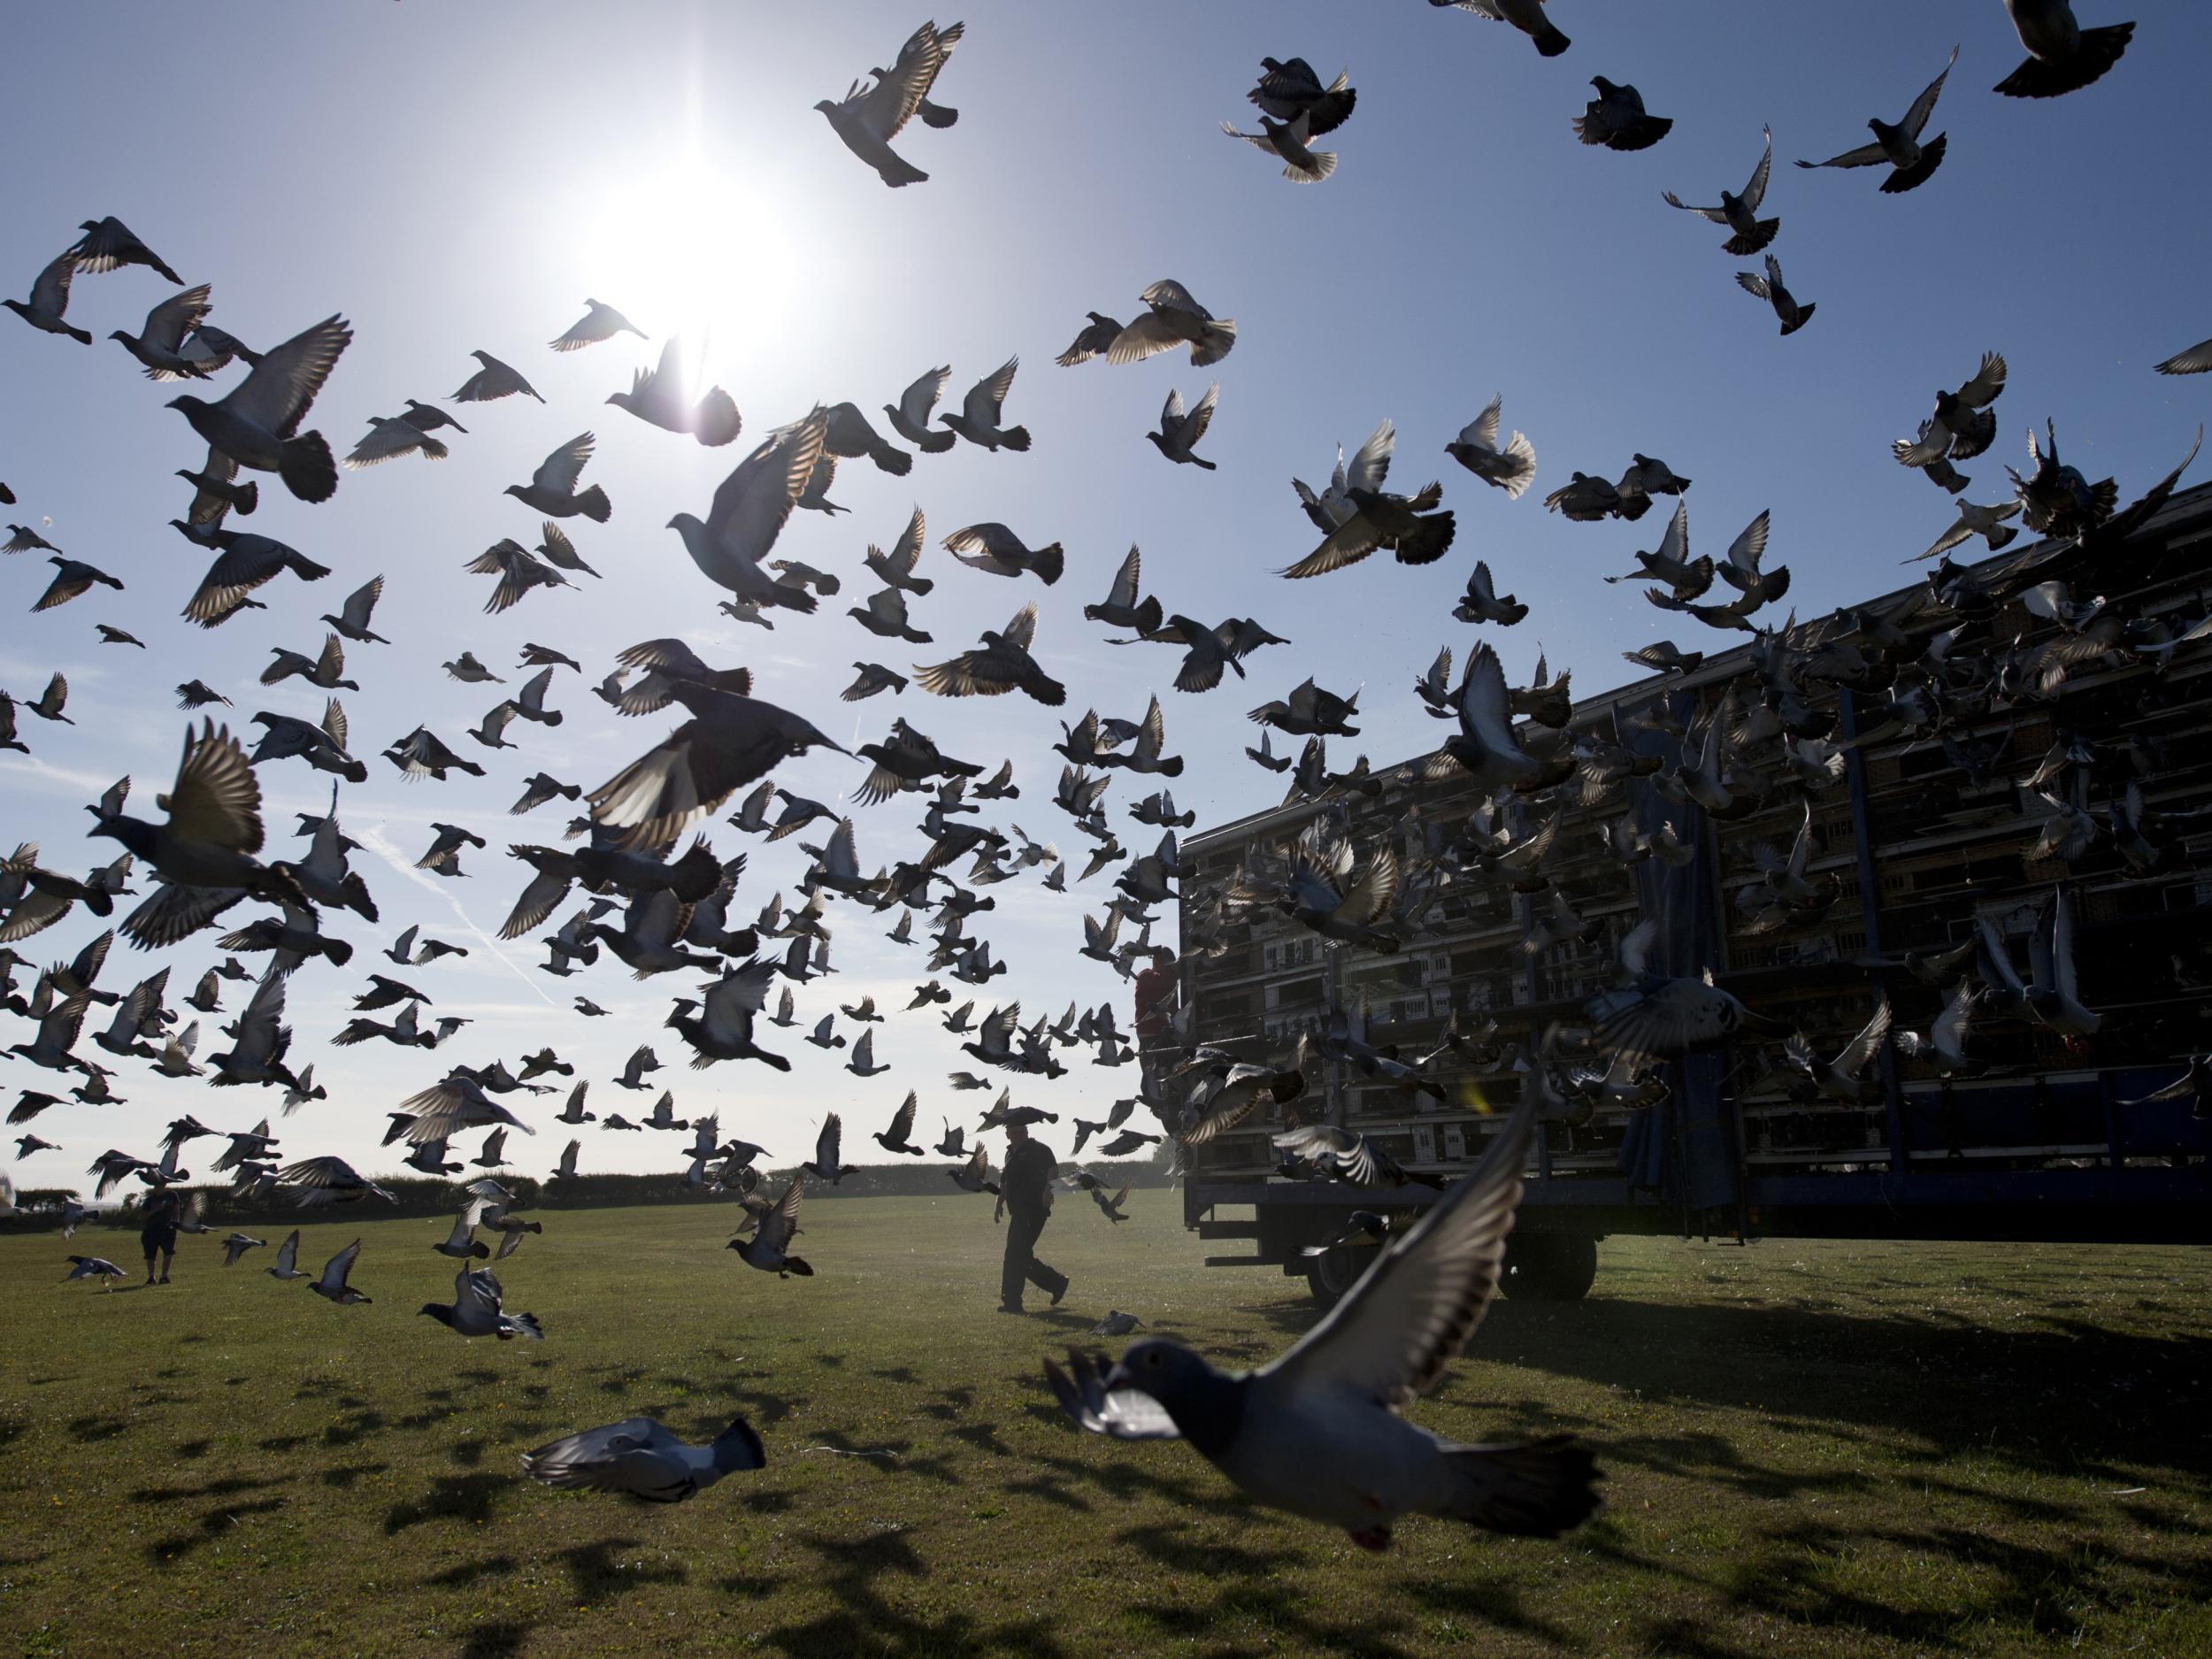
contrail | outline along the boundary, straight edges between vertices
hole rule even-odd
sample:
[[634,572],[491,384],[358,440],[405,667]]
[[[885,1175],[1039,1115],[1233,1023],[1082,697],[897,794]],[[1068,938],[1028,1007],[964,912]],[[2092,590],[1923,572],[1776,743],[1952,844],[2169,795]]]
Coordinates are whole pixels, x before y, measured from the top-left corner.
[[358,834],[361,843],[403,877],[435,895],[447,904],[461,925],[480,941],[486,950],[526,985],[547,1006],[563,1013],[570,1011],[546,995],[528,973],[504,952],[500,942],[475,924],[457,900],[434,879],[420,872],[383,835],[380,825],[364,828]]

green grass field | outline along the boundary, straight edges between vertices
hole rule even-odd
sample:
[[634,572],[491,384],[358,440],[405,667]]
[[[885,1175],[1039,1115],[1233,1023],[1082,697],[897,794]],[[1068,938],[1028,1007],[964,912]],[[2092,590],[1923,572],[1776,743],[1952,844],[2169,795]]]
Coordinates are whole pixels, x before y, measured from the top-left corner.
[[[1312,1320],[1302,1285],[1266,1271],[1205,1270],[1170,1193],[1141,1191],[1117,1232],[1080,1199],[1064,1199],[1042,1253],[1075,1279],[1067,1310],[1018,1321],[993,1315],[998,1234],[980,1198],[812,1203],[801,1244],[819,1276],[780,1283],[721,1249],[731,1210],[680,1207],[558,1213],[501,1271],[511,1304],[544,1320],[544,1345],[467,1343],[413,1310],[451,1290],[436,1221],[320,1220],[307,1230],[303,1267],[362,1234],[357,1283],[376,1304],[339,1309],[261,1273],[265,1250],[226,1271],[213,1239],[188,1239],[176,1284],[114,1295],[58,1283],[72,1248],[136,1266],[134,1235],[104,1230],[0,1239],[0,1650],[33,1655],[603,1655],[752,1650],[802,1655],[1355,1654],[1818,1655],[2212,1653],[2212,1380],[2202,1255],[2178,1250],[1609,1240],[1586,1303],[1501,1305],[1418,1420],[1461,1439],[1577,1430],[1596,1444],[1608,1479],[1602,1518],[1563,1542],[1508,1542],[1417,1519],[1380,1559],[1325,1531],[1252,1511],[1187,1448],[1079,1437],[1051,1409],[1038,1363],[1114,1303],[1233,1363],[1271,1356]],[[558,1432],[640,1412],[703,1438],[739,1410],[762,1431],[771,1463],[674,1509],[538,1488],[519,1477],[517,1453]]]

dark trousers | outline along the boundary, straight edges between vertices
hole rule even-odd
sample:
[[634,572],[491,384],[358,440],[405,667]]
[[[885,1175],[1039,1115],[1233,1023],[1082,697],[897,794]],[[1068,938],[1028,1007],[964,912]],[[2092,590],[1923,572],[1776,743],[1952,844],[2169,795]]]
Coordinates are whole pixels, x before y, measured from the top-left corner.
[[1056,1296],[1066,1290],[1067,1278],[1035,1258],[1034,1247],[1050,1215],[1047,1210],[1010,1210],[1002,1281],[1002,1305],[1014,1309],[1022,1306],[1025,1280]]

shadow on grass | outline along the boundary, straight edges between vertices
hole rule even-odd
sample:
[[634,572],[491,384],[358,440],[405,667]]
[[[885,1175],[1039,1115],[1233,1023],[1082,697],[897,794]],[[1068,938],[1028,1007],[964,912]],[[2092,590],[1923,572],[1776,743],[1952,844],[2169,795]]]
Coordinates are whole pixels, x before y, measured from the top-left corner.
[[388,1537],[417,1525],[434,1521],[450,1520],[470,1525],[486,1523],[491,1518],[494,1499],[503,1491],[518,1484],[515,1478],[488,1472],[434,1479],[429,1491],[419,1499],[405,1500],[391,1507],[382,1526]]
[[149,1562],[157,1566],[172,1564],[234,1529],[242,1525],[244,1517],[269,1513],[284,1508],[287,1501],[281,1497],[270,1497],[245,1503],[219,1503],[197,1518],[198,1532],[177,1534],[149,1543],[144,1552]]
[[688,1571],[680,1563],[651,1563],[621,1558],[621,1552],[640,1548],[640,1540],[629,1537],[606,1538],[558,1552],[556,1556],[569,1571],[572,1594],[580,1605],[596,1606],[618,1594],[651,1585],[680,1585],[687,1582]]
[[[771,1650],[812,1659],[843,1659],[857,1652],[928,1654],[934,1659],[979,1659],[984,1655],[1022,1656],[1025,1659],[1059,1659],[1067,1650],[1052,1636],[1047,1620],[1033,1618],[993,1623],[962,1610],[931,1618],[900,1606],[879,1582],[887,1578],[917,1583],[930,1577],[928,1565],[902,1527],[845,1540],[812,1536],[797,1540],[820,1560],[819,1580],[839,1603],[836,1610],[806,1622],[788,1624],[761,1633],[759,1642]],[[752,1594],[753,1579],[724,1581],[732,1594]]]
[[477,1625],[468,1632],[457,1652],[457,1659],[513,1659],[524,1652],[524,1646],[534,1625],[530,1622],[495,1618]]

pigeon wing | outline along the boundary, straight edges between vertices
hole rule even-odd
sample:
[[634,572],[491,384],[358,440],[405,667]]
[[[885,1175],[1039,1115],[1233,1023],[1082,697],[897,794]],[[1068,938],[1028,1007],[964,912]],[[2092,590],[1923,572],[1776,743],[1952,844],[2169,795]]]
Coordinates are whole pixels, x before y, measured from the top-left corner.
[[1363,1279],[1323,1321],[1286,1354],[1256,1374],[1271,1383],[1297,1390],[1351,1389],[1395,1410],[1432,1389],[1478,1326],[1496,1288],[1533,1134],[1536,1105],[1532,1097],[1519,1107],[1487,1148],[1479,1164],[1412,1227],[1384,1246]]
[[341,317],[334,315],[267,351],[238,386],[222,399],[219,407],[284,440],[291,438],[353,334]]

